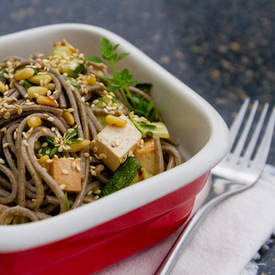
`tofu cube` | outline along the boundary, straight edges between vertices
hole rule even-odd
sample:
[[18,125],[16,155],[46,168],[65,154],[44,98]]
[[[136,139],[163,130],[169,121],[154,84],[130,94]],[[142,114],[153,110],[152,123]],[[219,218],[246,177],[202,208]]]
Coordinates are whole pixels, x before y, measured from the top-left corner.
[[52,176],[55,180],[60,186],[63,191],[72,192],[80,192],[81,190],[81,163],[80,159],[57,158],[53,158],[53,162],[51,163],[50,172]]
[[156,154],[155,145],[154,139],[150,139],[144,142],[144,146],[141,148],[137,148],[134,153],[135,156],[138,161],[140,162],[141,166],[145,168],[147,172],[153,175],[157,174],[158,169],[157,162],[157,158]]
[[91,148],[95,154],[97,158],[101,159],[110,170],[115,171],[126,159],[129,153],[130,152],[135,150],[137,144],[140,140],[142,136],[132,122],[124,116],[121,116],[128,121],[124,127],[118,127],[109,125],[105,126],[103,130],[99,133],[91,143]]

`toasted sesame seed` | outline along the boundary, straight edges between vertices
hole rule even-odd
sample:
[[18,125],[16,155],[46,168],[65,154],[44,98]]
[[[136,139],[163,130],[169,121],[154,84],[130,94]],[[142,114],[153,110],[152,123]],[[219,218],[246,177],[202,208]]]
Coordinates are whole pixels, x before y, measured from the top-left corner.
[[9,145],[9,143],[4,143],[3,146],[3,148],[7,148]]
[[53,122],[54,120],[54,118],[49,116],[47,119],[48,121]]
[[81,171],[81,167],[78,165],[76,165],[76,169],[79,173]]
[[66,169],[62,169],[62,173],[65,175],[68,175],[69,173],[70,172]]
[[23,143],[24,145],[28,147],[30,145],[28,143],[24,138]]
[[90,155],[88,152],[85,152],[84,155],[84,157],[88,158]]
[[66,186],[67,185],[64,184],[60,185],[61,190],[64,190]]

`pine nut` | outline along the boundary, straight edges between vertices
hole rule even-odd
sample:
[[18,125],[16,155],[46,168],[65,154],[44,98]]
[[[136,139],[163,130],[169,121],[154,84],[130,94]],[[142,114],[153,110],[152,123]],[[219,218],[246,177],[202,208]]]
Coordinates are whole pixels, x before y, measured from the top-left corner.
[[112,126],[120,127],[124,127],[126,124],[127,122],[128,121],[122,118],[111,115],[107,115],[105,118],[106,123]]
[[72,126],[73,124],[74,126],[75,121],[73,116],[70,112],[66,111],[65,111],[63,115],[63,117],[68,124]]
[[39,95],[36,99],[37,103],[43,105],[54,107],[58,107],[60,105],[52,98],[47,96],[41,95]]
[[48,89],[44,87],[38,86],[33,86],[29,88],[28,89],[28,95],[30,99],[35,98],[40,95],[47,95]]
[[48,74],[42,73],[38,73],[38,74],[33,76],[28,79],[31,82],[37,85],[45,86],[51,82],[52,81],[52,77]]
[[17,80],[24,80],[29,78],[33,76],[34,74],[34,70],[31,68],[25,68],[18,70],[14,75],[14,79]]
[[28,123],[29,128],[35,128],[41,125],[42,123],[41,119],[38,117],[29,117],[27,120],[27,125]]
[[90,144],[90,140],[86,139],[83,140],[76,143],[72,143],[70,146],[70,149],[67,151],[72,152],[77,152],[83,150],[83,149],[88,147]]

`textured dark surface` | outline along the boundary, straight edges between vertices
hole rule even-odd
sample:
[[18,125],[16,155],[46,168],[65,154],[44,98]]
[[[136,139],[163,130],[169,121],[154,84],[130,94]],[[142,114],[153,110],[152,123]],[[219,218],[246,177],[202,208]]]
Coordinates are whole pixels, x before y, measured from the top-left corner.
[[[275,49],[274,45],[275,37],[275,16],[275,0],[267,0],[240,1],[234,0],[168,0],[104,0],[96,1],[80,0],[76,1],[24,0],[2,0],[0,12],[1,23],[0,30],[1,35],[41,25],[68,22],[74,22],[98,25],[108,29],[120,35],[142,50],[211,103],[221,114],[229,125],[232,121],[233,117],[246,96],[259,99],[260,103],[269,102],[274,105],[275,101]],[[259,274],[275,274],[275,247],[264,254],[260,263]],[[268,162],[275,165],[275,143],[274,141]]]

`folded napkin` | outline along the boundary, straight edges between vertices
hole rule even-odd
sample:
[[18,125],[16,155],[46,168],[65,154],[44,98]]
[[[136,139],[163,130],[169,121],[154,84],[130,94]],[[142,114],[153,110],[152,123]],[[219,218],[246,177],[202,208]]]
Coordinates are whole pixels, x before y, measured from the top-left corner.
[[[271,166],[267,165],[261,178],[255,186],[245,191],[226,200],[213,209],[207,217],[201,224],[192,239],[182,253],[171,275],[221,275],[241,275],[256,274],[257,267],[248,263],[264,243],[270,236],[275,227],[275,168]],[[161,242],[144,251],[140,252],[97,273],[97,275],[152,275],[171,246],[179,233],[179,230]]]

